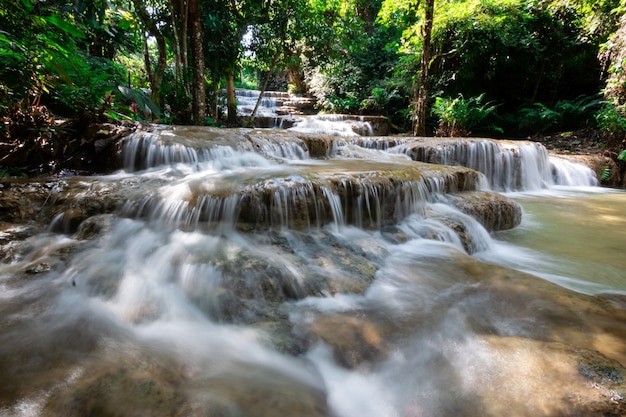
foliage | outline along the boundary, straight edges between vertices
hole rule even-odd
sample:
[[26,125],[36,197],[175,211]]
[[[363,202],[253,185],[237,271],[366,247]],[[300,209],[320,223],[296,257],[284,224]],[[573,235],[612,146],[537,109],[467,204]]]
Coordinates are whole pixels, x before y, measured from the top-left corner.
[[384,113],[389,106],[393,99],[399,98],[398,92],[397,88],[390,91],[383,87],[374,87],[371,92],[368,98],[361,101],[360,106],[360,110],[367,113],[377,113],[379,114]]
[[437,136],[469,136],[472,129],[479,126],[488,116],[494,112],[497,106],[490,103],[483,103],[484,98],[484,94],[466,99],[461,95],[453,99],[441,97],[436,97],[432,112],[439,118],[439,127],[437,131]]
[[[120,66],[111,61],[115,46],[112,42],[107,49],[109,57],[105,58],[102,46],[115,39],[114,32],[120,35],[122,30],[116,30],[107,16],[114,16],[117,22],[126,27],[122,15],[107,12],[106,5],[83,1],[50,3],[38,3],[25,0],[4,5],[0,10],[0,58],[4,64],[0,68],[0,111],[6,114],[15,102],[21,102],[23,106],[44,104],[61,115],[94,116],[100,114],[109,106],[110,96],[118,84],[124,81],[126,71]],[[101,45],[99,52],[95,45]]]
[[[556,102],[597,94],[601,87],[601,70],[597,57],[598,50],[615,28],[622,12],[616,13],[617,0],[557,0],[553,1],[531,0],[462,0],[437,2],[435,13],[430,66],[429,89],[441,96],[454,97],[459,94],[469,97],[485,93],[489,100],[501,103],[499,112],[514,115],[520,107],[533,108],[532,103],[544,103],[547,108],[554,109]],[[416,88],[418,79],[417,64],[420,58],[422,45],[420,2],[415,0],[384,0],[378,20],[380,24],[398,30],[401,36],[386,46],[397,51],[399,59],[393,75]],[[404,88],[403,94],[411,94],[411,88]]]
[[[451,93],[477,94],[484,91],[492,99],[504,103],[504,110],[510,110],[526,102],[549,102],[555,97],[574,94],[578,95],[588,92],[590,86],[592,94],[597,92],[599,73],[596,57],[597,45],[592,44],[584,35],[580,17],[573,8],[562,2],[554,2],[547,8],[537,1],[526,2],[518,0],[494,1],[475,1],[448,3],[436,21],[434,41],[439,58],[434,66],[439,75],[434,81],[435,86]],[[567,91],[560,91],[563,85],[567,85]]]
[[550,133],[558,131],[572,130],[596,126],[596,114],[607,102],[595,94],[594,96],[581,96],[573,100],[560,100],[551,108],[542,103],[535,103],[530,107],[523,107],[517,113],[518,124],[515,128],[521,132],[528,134]]
[[599,128],[607,136],[610,141],[615,141],[626,136],[626,107],[623,105],[619,106],[612,103],[606,103],[595,115],[595,119]]
[[603,181],[603,182],[608,180],[611,176],[612,172],[610,167],[606,166],[605,166],[601,169],[600,174],[600,180]]
[[544,133],[554,128],[560,121],[561,114],[541,103],[535,103],[530,107],[524,107],[518,111],[519,121],[519,125],[518,127],[521,131],[533,133]]
[[[355,113],[362,111],[372,111],[371,104],[381,105],[380,100],[376,101],[376,97],[383,99],[382,89],[388,92],[388,104],[396,98],[399,90],[393,86],[393,81],[389,77],[398,60],[395,51],[385,47],[396,35],[394,31],[386,28],[374,28],[369,34],[353,29],[347,33],[343,30],[339,36],[347,36],[338,47],[342,48],[330,52],[332,59],[315,65],[305,64],[306,80],[312,94],[316,97],[320,107],[325,111]],[[361,39],[360,43],[355,42],[355,39]],[[371,92],[378,91],[377,96]],[[351,25],[356,24],[352,20]]]
[[146,120],[149,116],[153,115],[157,118],[161,118],[162,114],[159,108],[150,97],[150,92],[145,89],[134,89],[119,85],[118,89],[126,99],[130,102],[132,106],[130,110],[136,120]]
[[[428,86],[434,93],[429,99],[440,122],[440,134],[451,129],[461,132],[487,128],[496,116],[508,124],[496,123],[511,132],[533,133],[575,129],[595,124],[614,140],[623,133],[623,109],[616,104],[605,106],[596,94],[603,88],[601,76],[621,71],[621,60],[611,54],[602,74],[597,52],[611,49],[607,40],[616,30],[626,8],[624,0],[441,0],[436,3]],[[269,2],[216,0],[198,3],[202,9],[207,94],[217,110],[218,94],[226,76],[242,74],[239,86],[260,88],[263,84],[260,75],[284,70],[283,85],[316,97],[322,111],[387,114],[397,126],[406,126],[410,116],[409,104],[419,86],[422,45],[423,2],[416,0],[277,0]],[[133,102],[146,111],[145,88],[151,87],[143,53],[145,34],[157,29],[168,48],[158,49],[155,41],[145,42],[146,53],[153,66],[157,55],[165,60],[160,90],[153,89],[165,122],[188,123],[192,96],[191,85],[193,66],[184,55],[191,51],[183,3],[169,0],[126,1],[116,0],[18,0],[0,5],[0,115],[41,103],[57,114],[84,117],[140,117],[129,108]],[[148,19],[139,18],[137,4],[143,5]],[[487,113],[479,123],[474,120],[481,111]],[[497,115],[490,103],[499,103]],[[241,40],[247,38],[245,55]]]
[[69,60],[58,63],[61,68],[71,79],[72,83],[57,82],[50,90],[49,94],[44,95],[49,107],[58,113],[66,116],[77,115],[96,115],[104,113],[110,105],[109,96],[117,93],[117,86],[125,82],[125,70],[120,66],[107,59],[89,56],[77,51]]

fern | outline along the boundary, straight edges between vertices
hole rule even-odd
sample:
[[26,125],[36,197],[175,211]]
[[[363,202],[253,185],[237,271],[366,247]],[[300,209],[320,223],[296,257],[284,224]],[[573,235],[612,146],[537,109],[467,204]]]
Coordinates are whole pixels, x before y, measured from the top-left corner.
[[482,103],[484,97],[484,93],[478,96],[466,99],[461,95],[454,99],[450,98],[436,97],[432,111],[439,119],[439,134],[447,136],[465,136],[470,134],[471,129],[481,124],[487,116],[494,112],[497,106],[490,103]]
[[605,181],[609,179],[611,175],[611,170],[608,166],[604,166],[606,167],[603,167],[600,173],[600,179],[601,181]]

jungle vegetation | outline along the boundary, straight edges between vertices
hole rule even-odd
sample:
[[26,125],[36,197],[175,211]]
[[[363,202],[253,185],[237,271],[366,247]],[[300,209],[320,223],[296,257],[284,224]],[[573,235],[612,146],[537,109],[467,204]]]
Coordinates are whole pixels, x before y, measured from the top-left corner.
[[380,114],[389,117],[398,132],[447,135],[481,135],[515,137],[586,128],[601,129],[608,139],[618,143],[626,134],[626,98],[623,62],[626,58],[625,0],[114,0],[0,0],[0,135],[17,135],[21,126],[42,126],[54,116],[84,120],[158,120],[164,123],[236,126],[240,123],[236,114],[235,88],[273,89],[314,96],[321,111],[337,113]]

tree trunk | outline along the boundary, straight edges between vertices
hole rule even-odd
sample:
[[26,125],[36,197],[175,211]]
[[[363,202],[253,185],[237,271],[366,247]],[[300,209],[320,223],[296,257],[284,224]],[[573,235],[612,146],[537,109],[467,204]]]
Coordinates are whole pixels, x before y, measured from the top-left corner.
[[220,119],[220,115],[218,105],[219,84],[215,81],[211,81],[211,87],[210,108],[210,115],[216,121]]
[[146,10],[142,0],[133,0],[136,12],[147,31],[156,39],[158,54],[156,68],[151,68],[147,47],[145,51],[145,61],[147,74],[151,74],[150,79],[152,94],[152,99],[162,111],[162,104],[160,91],[164,73],[167,65],[167,48],[165,38],[158,28],[155,22],[151,19]]
[[194,68],[193,73],[193,94],[192,108],[194,123],[200,125],[205,123],[206,115],[206,98],[204,76],[204,63],[203,42],[201,18],[198,5],[198,0],[189,0],[188,4],[189,10],[189,21],[191,37],[191,51]]
[[230,126],[235,126],[238,124],[237,115],[237,107],[235,91],[235,69],[233,65],[227,72],[226,79],[227,101],[227,124]]
[[148,44],[147,39],[147,35],[143,37],[143,51],[144,65],[145,67],[147,80],[150,85],[152,85],[153,81],[153,76],[151,60],[150,58]]
[[182,62],[181,45],[179,33],[179,26],[177,23],[177,15],[180,15],[180,10],[178,10],[178,3],[173,0],[169,0],[168,3],[170,14],[172,26],[172,31],[174,39],[175,47],[175,66],[176,82],[184,82],[182,75]]
[[181,17],[181,44],[182,60],[183,68],[187,68],[189,64],[188,59],[187,36],[188,30],[188,25],[189,5],[187,0],[179,0]]
[[280,56],[280,51],[277,51],[274,56],[272,61],[271,66],[265,77],[260,93],[252,113],[245,127],[250,127],[254,120],[254,118],[262,100],[264,92],[266,91],[268,83],[278,63]]
[[428,104],[428,86],[430,59],[430,49],[434,10],[434,4],[435,0],[426,0],[424,4],[425,10],[425,17],[422,29],[423,42],[423,46],[420,69],[419,85],[415,102],[415,119],[414,134],[417,136],[426,136],[426,123]]

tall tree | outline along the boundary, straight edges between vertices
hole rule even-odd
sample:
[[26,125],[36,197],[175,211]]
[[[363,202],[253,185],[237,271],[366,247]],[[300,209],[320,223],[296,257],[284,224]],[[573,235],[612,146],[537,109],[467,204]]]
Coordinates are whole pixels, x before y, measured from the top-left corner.
[[431,45],[431,38],[434,14],[434,6],[435,0],[424,0],[424,19],[422,27],[422,51],[420,63],[419,82],[414,103],[415,110],[414,123],[414,134],[418,136],[426,136],[426,123],[428,108],[428,87],[431,52],[430,54]]
[[[140,0],[133,0],[133,4],[136,12],[145,29],[144,36],[144,53],[146,72],[150,81],[152,91],[151,95],[153,100],[160,108],[162,107],[161,90],[164,75],[167,64],[167,45],[165,36],[162,30],[162,22],[156,14],[149,14],[144,1]],[[153,68],[149,52],[147,35],[154,37],[157,47],[158,55],[156,64]]]
[[276,69],[281,65],[290,54],[290,49],[303,35],[295,23],[305,18],[303,14],[303,2],[299,0],[276,0],[269,3],[266,13],[259,19],[255,25],[250,26],[248,34],[251,39],[249,50],[254,56],[253,62],[256,67],[266,74],[260,88],[260,93],[247,125],[250,125],[253,121],[271,77]]
[[171,18],[172,32],[174,38],[175,62],[175,80],[176,84],[181,86],[186,95],[191,95],[190,90],[185,75],[188,64],[187,36],[188,26],[189,6],[187,0],[168,0],[168,4]]
[[209,70],[214,91],[213,98],[213,108],[217,106],[215,99],[217,87],[221,80],[225,80],[227,107],[227,125],[234,125],[238,124],[237,115],[237,107],[235,93],[235,77],[242,49],[241,42],[247,28],[248,16],[254,10],[249,3],[255,3],[251,0],[246,1],[224,0],[210,0],[204,4],[205,15],[204,19],[205,39],[205,51],[206,65]]
[[191,35],[191,54],[194,65],[193,72],[193,97],[192,106],[194,123],[198,125],[204,123],[206,116],[206,100],[204,76],[204,68],[203,31],[201,17],[198,2],[198,0],[188,0],[189,9],[189,23],[190,27],[189,32]]

